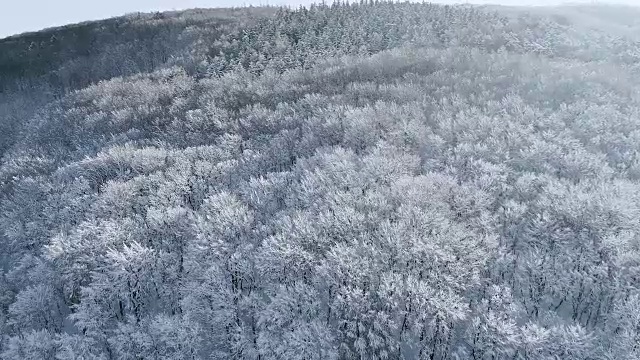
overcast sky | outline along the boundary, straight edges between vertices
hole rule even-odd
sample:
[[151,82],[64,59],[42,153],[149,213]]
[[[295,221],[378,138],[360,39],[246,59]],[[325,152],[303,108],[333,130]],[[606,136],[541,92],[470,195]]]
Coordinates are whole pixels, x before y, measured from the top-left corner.
[[[127,13],[139,11],[143,12],[201,7],[228,7],[233,6],[269,4],[274,5],[291,5],[308,4],[320,1],[308,0],[0,0],[0,38],[19,33],[88,20],[102,19]],[[499,3],[507,5],[547,5],[567,2],[563,0],[435,0],[431,2],[448,3]],[[618,3],[624,3],[634,5],[640,5],[640,0],[603,0],[599,2]],[[582,2],[590,4],[594,0],[571,0],[572,3]]]

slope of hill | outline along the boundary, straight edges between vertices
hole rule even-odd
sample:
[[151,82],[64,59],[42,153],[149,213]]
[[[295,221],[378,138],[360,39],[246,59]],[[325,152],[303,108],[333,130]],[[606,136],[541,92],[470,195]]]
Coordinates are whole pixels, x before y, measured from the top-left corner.
[[[17,121],[15,105],[41,95],[39,104],[7,146],[0,164],[0,258],[4,269],[0,281],[1,359],[635,359],[640,358],[640,222],[640,75],[638,42],[631,36],[619,36],[615,19],[597,15],[606,24],[588,33],[561,8],[535,14],[496,9],[385,2],[363,2],[296,10],[276,9],[233,10],[243,16],[221,21],[221,13],[205,11],[116,19],[6,39],[0,45],[0,78],[5,79],[0,106],[7,110],[2,121]],[[16,61],[27,44],[53,35],[60,45],[39,44],[26,62]],[[79,80],[65,82],[59,70],[70,66]]]
[[83,23],[0,39],[0,134],[0,154],[10,146],[17,132],[41,107],[71,92],[97,82],[115,77],[145,73],[172,66],[180,66],[190,72],[206,58],[207,42],[215,41],[223,34],[232,34],[242,28],[250,26],[263,17],[274,16],[275,8],[239,8],[235,9],[196,9],[187,11],[149,14],[132,14],[124,17]]

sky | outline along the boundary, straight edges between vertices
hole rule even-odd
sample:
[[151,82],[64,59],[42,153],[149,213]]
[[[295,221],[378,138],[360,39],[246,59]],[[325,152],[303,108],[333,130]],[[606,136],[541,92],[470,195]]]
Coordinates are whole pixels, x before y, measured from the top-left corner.
[[[84,21],[102,19],[134,12],[142,12],[172,10],[176,10],[199,7],[203,8],[269,4],[274,5],[307,5],[311,3],[321,1],[307,0],[0,0],[0,38],[28,31],[34,31],[49,27],[62,25]],[[449,3],[499,3],[505,5],[551,5],[565,2],[568,0],[433,0],[430,2]],[[611,3],[624,3],[630,5],[640,5],[640,0],[602,0],[598,2]],[[592,3],[594,0],[569,0],[573,3]]]

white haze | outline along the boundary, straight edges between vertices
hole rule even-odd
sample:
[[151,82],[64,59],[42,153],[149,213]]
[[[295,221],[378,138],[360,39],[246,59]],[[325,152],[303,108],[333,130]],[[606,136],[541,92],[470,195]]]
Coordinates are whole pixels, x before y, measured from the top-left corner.
[[[0,38],[29,31],[36,31],[44,28],[91,20],[101,19],[120,15],[132,12],[142,12],[176,10],[200,7],[204,8],[219,7],[227,7],[251,5],[285,5],[292,6],[307,5],[320,1],[304,0],[132,0],[93,1],[79,0],[58,0],[54,1],[42,0],[23,0],[19,1],[3,0],[0,3]],[[537,6],[560,5],[568,2],[559,0],[480,0],[465,1],[455,0],[441,0],[431,2],[453,4],[458,3],[516,5]],[[640,0],[605,0],[597,3],[635,5],[640,5]],[[592,0],[576,0],[569,2],[575,4],[596,3]]]

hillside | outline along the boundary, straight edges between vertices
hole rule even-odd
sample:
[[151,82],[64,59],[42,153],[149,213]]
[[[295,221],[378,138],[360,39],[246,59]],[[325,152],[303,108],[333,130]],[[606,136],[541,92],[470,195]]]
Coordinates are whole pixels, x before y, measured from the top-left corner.
[[137,15],[64,27],[0,40],[0,118],[4,137],[0,165],[0,359],[493,359],[639,359],[640,351],[640,47],[631,10],[613,7],[501,8],[364,1],[303,9],[250,8]]
[[123,17],[71,25],[0,39],[0,133],[0,154],[10,147],[18,130],[43,106],[60,98],[69,93],[100,81],[116,77],[146,73],[173,66],[179,66],[191,73],[206,59],[209,43],[217,40],[223,35],[230,35],[252,25],[261,18],[274,16],[276,8],[239,8],[235,9],[197,9],[179,12],[144,14],[133,14]]

